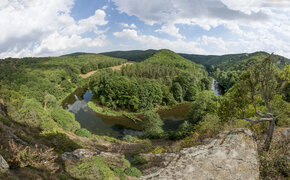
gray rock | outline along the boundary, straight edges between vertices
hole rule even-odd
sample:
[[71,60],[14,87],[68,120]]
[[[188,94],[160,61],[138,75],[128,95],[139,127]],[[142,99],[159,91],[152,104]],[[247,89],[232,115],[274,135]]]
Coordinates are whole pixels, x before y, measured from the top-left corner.
[[11,137],[12,135],[13,140],[16,142],[21,144],[25,146],[28,146],[28,143],[24,141],[14,134],[15,133],[10,130],[7,130],[7,132]]
[[61,155],[62,160],[65,161],[75,159],[79,159],[87,157],[88,158],[98,155],[98,153],[96,152],[94,152],[88,149],[78,149],[72,152],[66,152]]
[[0,171],[4,171],[9,169],[9,166],[5,159],[0,155]]
[[[174,180],[175,179],[190,180],[194,179],[199,180],[240,180],[244,179],[251,180],[259,180],[259,169],[257,147],[256,143],[250,130],[246,129],[234,129],[236,130],[227,131],[219,134],[217,137],[207,144],[184,149],[174,155],[172,153],[168,154],[168,161],[163,163],[163,167],[152,167],[144,171],[141,179],[145,180],[146,179]],[[160,159],[166,159],[165,156]],[[161,155],[166,156],[166,153]]]
[[280,133],[282,134],[283,138],[288,139],[290,135],[290,128],[288,128],[284,130]]

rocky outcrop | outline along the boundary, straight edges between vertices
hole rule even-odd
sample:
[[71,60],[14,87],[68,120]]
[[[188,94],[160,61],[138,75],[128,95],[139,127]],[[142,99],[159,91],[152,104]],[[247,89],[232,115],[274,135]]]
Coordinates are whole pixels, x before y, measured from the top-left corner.
[[99,154],[96,152],[94,152],[88,149],[78,149],[72,152],[66,152],[61,155],[61,159],[64,161],[72,160],[77,159],[86,158],[84,157],[89,158],[90,158]]
[[256,143],[250,130],[246,129],[234,129],[236,130],[227,131],[220,134],[217,137],[207,144],[184,149],[178,153],[172,153],[157,155],[144,155],[152,165],[156,164],[156,166],[143,171],[143,175],[140,179],[158,179],[171,180],[175,179],[192,180],[192,179],[199,180],[208,180],[212,179],[219,180],[234,180],[236,179],[259,180],[259,169],[257,147]]
[[5,171],[9,169],[9,165],[8,164],[2,156],[0,154],[0,172]]

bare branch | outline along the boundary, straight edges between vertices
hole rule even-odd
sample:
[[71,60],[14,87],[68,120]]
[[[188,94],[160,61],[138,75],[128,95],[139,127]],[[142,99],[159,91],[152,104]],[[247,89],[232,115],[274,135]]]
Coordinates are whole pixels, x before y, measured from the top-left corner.
[[[255,124],[258,123],[268,121],[275,121],[276,120],[281,116],[279,115],[275,117],[265,118],[261,118],[257,120],[252,120],[248,118],[241,118],[247,121]],[[269,114],[271,113],[267,113],[267,115]]]
[[266,121],[271,121],[274,119],[272,118],[263,118],[256,120],[252,120],[248,118],[242,118],[247,121],[255,124],[258,123]]
[[261,113],[257,110],[256,103],[254,101],[253,103],[255,110],[256,114],[257,114],[261,117],[263,118],[268,117],[266,115]]

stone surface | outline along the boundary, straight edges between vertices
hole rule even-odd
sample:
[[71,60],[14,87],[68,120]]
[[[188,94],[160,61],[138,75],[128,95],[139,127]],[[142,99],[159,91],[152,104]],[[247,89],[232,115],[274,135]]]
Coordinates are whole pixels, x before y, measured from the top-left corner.
[[24,141],[14,134],[14,132],[10,130],[5,131],[10,135],[15,142],[21,144],[25,146],[28,146],[28,143]]
[[0,155],[0,171],[4,171],[9,169],[9,166],[5,159]]
[[245,179],[250,180],[259,180],[259,169],[257,147],[255,140],[253,138],[251,131],[247,129],[234,129],[234,130],[223,132],[210,142],[206,144],[184,149],[178,153],[171,153],[159,155],[147,155],[150,156],[154,156],[162,162],[156,166],[143,171],[143,175],[140,179],[144,179],[181,180],[179,179],[188,180],[209,180],[213,179],[218,180],[241,180]]
[[72,152],[66,152],[61,155],[62,160],[65,161],[70,160],[77,159],[86,158],[84,157],[88,158],[98,155],[98,153],[96,152],[94,152],[88,149],[78,149]]

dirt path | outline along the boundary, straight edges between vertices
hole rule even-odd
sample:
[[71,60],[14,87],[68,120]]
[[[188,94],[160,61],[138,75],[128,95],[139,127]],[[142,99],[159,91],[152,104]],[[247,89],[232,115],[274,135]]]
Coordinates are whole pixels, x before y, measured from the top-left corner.
[[[134,63],[132,62],[128,62],[117,66],[108,67],[111,68],[113,70],[120,70],[122,66],[126,65],[130,65]],[[87,74],[81,74],[79,75],[83,78],[88,78],[89,77],[98,71],[99,70],[95,70],[95,71],[88,72]]]

